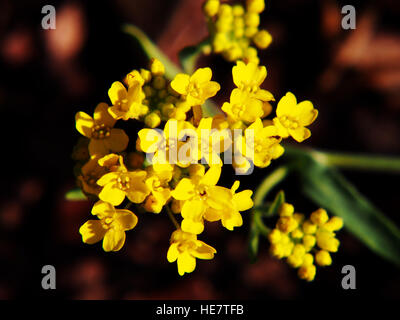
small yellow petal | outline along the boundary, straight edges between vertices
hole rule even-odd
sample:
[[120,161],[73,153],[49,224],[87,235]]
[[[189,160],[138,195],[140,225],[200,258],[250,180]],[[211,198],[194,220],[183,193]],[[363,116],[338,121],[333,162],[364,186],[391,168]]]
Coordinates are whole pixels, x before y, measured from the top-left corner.
[[170,85],[176,92],[180,94],[185,95],[188,93],[187,90],[188,84],[189,86],[190,77],[189,75],[180,73],[181,74],[177,74],[173,80]]
[[178,272],[181,276],[185,273],[190,273],[194,271],[196,266],[196,259],[187,252],[186,251],[184,252],[178,256],[177,261],[178,268]]
[[109,203],[115,206],[120,205],[123,201],[125,197],[125,192],[117,188],[112,184],[108,184],[104,186],[102,190],[99,194],[99,198],[104,201]]
[[78,112],[75,117],[76,124],[76,128],[78,132],[87,137],[90,138],[92,133],[92,129],[94,125],[94,121],[93,118],[84,112]]
[[124,231],[121,230],[109,229],[106,233],[103,240],[103,247],[104,251],[108,252],[113,251],[119,251],[122,247],[124,245],[126,236]]
[[100,220],[89,220],[84,224],[80,227],[79,232],[82,236],[82,241],[85,243],[89,244],[93,244],[100,241],[104,236],[106,232],[106,231],[102,226],[102,224]]

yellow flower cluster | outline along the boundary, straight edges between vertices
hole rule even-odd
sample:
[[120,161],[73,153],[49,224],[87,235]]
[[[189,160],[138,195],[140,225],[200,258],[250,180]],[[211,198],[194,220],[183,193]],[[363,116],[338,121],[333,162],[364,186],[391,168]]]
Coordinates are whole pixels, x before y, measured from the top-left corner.
[[319,209],[313,212],[309,219],[305,219],[304,215],[299,213],[295,213],[294,206],[288,203],[283,203],[279,209],[279,218],[274,229],[270,233],[268,237],[271,244],[270,249],[271,254],[279,259],[286,258],[287,263],[291,266],[298,269],[298,276],[303,280],[311,281],[315,278],[316,272],[316,268],[315,264],[321,267],[331,265],[332,261],[330,253],[337,252],[339,245],[339,241],[335,236],[335,231],[341,229],[343,225],[342,219],[336,216],[329,218],[327,212],[323,209]]
[[[289,93],[279,101],[274,119],[264,119],[272,112],[273,95],[260,87],[267,74],[265,67],[249,62],[238,61],[232,70],[233,80],[236,86],[231,92],[229,102],[223,103],[222,110],[227,114],[208,117],[202,117],[202,105],[220,90],[220,85],[212,79],[211,68],[199,68],[191,75],[179,73],[171,81],[166,79],[164,66],[158,59],[152,59],[149,69],[134,70],[127,75],[123,82],[114,82],[108,92],[111,104],[101,103],[95,108],[93,117],[83,112],[76,113],[76,128],[86,139],[88,143],[80,143],[76,151],[76,158],[82,160],[83,148],[89,157],[81,166],[77,175],[79,183],[85,193],[97,199],[92,212],[99,220],[89,220],[80,229],[83,241],[90,244],[103,240],[104,251],[116,251],[121,249],[125,241],[125,232],[135,227],[138,217],[127,208],[133,205],[139,210],[155,213],[166,211],[178,229],[171,235],[171,245],[166,258],[171,262],[177,261],[179,274],[194,271],[196,259],[212,259],[216,250],[196,238],[203,232],[205,221],[214,222],[219,220],[224,228],[231,230],[243,224],[241,213],[253,207],[252,190],[237,192],[240,183],[236,180],[231,188],[217,185],[221,175],[223,164],[221,153],[229,150],[231,145],[239,150],[232,163],[235,168],[246,171],[251,164],[263,168],[284,153],[281,140],[290,136],[300,142],[310,137],[310,131],[305,127],[313,122],[318,114],[309,100],[298,104],[294,95]],[[124,130],[115,127],[118,120],[125,121],[132,120],[141,121],[147,128],[140,129],[133,147],[137,150],[128,150],[129,139]],[[151,161],[144,161],[145,153],[152,154]]]
[[264,10],[265,6],[264,0],[247,0],[245,8],[240,4],[230,5],[225,3],[221,4],[219,0],[207,0],[204,4],[203,11],[208,20],[209,31],[212,43],[213,52],[222,54],[225,59],[229,61],[233,61],[242,60],[246,62],[250,62],[259,63],[258,52],[252,45],[253,44],[260,49],[265,49],[270,45],[272,38],[270,34],[265,30],[259,30],[260,18],[260,13]]

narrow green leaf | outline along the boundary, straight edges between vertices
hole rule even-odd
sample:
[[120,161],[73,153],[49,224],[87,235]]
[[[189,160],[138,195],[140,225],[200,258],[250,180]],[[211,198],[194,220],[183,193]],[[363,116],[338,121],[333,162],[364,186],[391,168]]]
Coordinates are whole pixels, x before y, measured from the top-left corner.
[[271,204],[268,209],[263,215],[267,217],[270,217],[278,214],[278,210],[281,205],[285,202],[285,197],[284,192],[282,189],[281,192],[280,190]]
[[139,43],[143,49],[148,58],[156,58],[164,64],[165,68],[165,76],[170,80],[174,78],[177,73],[182,73],[183,71],[177,66],[157,47],[144,32],[137,27],[131,24],[127,24],[123,26],[123,31],[128,34],[134,37]]
[[69,200],[70,201],[79,201],[86,200],[87,198],[85,194],[83,193],[81,189],[77,188],[69,191],[65,194],[65,199]]
[[400,266],[400,229],[378,209],[371,204],[365,197],[358,192],[354,186],[350,183],[336,170],[318,162],[312,155],[312,152],[298,151],[296,158],[296,167],[302,183],[302,192],[317,204],[334,214],[343,218],[345,227],[373,251],[390,261]]
[[203,52],[204,47],[210,45],[209,40],[208,38],[195,46],[191,46],[183,48],[179,53],[179,60],[185,73],[192,74],[195,70],[196,66],[196,62]]
[[257,228],[256,227],[252,227],[250,232],[249,245],[248,245],[250,260],[251,262],[255,262],[257,258],[259,246],[259,233]]

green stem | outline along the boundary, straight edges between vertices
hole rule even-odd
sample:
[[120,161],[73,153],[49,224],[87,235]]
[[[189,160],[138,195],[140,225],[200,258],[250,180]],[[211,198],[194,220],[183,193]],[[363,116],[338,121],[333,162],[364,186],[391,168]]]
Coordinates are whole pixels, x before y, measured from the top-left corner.
[[328,152],[316,151],[312,151],[312,156],[319,162],[329,166],[334,166],[339,168],[348,169],[369,170],[393,172],[400,172],[400,158],[396,157],[390,157],[370,155],[365,155],[345,153]]
[[333,152],[327,152],[316,150],[299,147],[294,147],[290,145],[285,145],[285,155],[292,157],[296,160],[301,157],[311,157],[316,161],[325,166],[336,167],[340,169],[347,169],[360,170],[389,172],[400,173],[400,157],[381,156]]
[[180,225],[179,224],[175,218],[174,215],[168,205],[165,206],[166,210],[166,211],[168,215],[168,216],[173,223],[176,228],[176,229],[180,229]]
[[[267,195],[271,190],[275,186],[286,178],[289,172],[289,168],[285,166],[281,166],[276,169],[264,179],[257,189],[255,193],[254,200],[254,206],[255,208],[259,207],[263,204],[264,200]],[[256,228],[259,232],[265,236],[269,235],[270,229],[266,227],[262,220],[261,211],[256,209],[253,209],[251,215],[251,229]]]
[[276,169],[264,179],[262,183],[260,184],[255,193],[254,200],[254,206],[257,207],[262,205],[263,201],[270,190],[276,185],[284,179],[288,175],[289,171],[288,167],[284,166],[281,166]]

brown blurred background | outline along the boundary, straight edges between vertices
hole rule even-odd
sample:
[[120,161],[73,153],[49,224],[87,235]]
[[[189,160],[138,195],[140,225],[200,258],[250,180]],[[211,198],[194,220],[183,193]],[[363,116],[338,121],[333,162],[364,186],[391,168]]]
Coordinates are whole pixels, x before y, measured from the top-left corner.
[[[126,246],[118,253],[105,254],[99,245],[88,246],[82,243],[77,229],[90,217],[90,202],[67,202],[62,195],[74,185],[72,149],[79,136],[74,127],[74,115],[79,109],[91,113],[97,103],[108,100],[107,91],[113,81],[119,80],[133,68],[146,66],[147,62],[137,43],[121,31],[122,23],[131,23],[141,27],[175,63],[178,51],[203,39],[208,33],[200,10],[203,0],[149,1],[22,1],[0,0],[0,108],[2,148],[2,167],[0,191],[0,299],[36,297],[82,299],[215,299],[277,299],[349,297],[361,298],[373,296],[399,298],[400,274],[395,267],[372,253],[350,234],[345,231],[340,232],[341,248],[334,256],[334,265],[326,269],[319,268],[314,283],[305,283],[298,279],[295,271],[282,262],[269,257],[267,242],[261,242],[259,261],[249,264],[246,245],[248,230],[246,224],[232,233],[217,224],[208,224],[201,239],[217,248],[218,253],[213,261],[200,261],[194,273],[180,278],[174,265],[166,261],[169,235],[174,229],[165,215],[139,215],[139,225],[127,235]],[[320,149],[393,155],[400,155],[400,3],[394,0],[366,1],[267,0],[261,24],[273,34],[274,43],[261,54],[261,63],[267,67],[268,75],[265,85],[278,98],[290,90],[301,100],[310,99],[321,113],[312,128],[313,135],[306,144]],[[399,225],[398,186],[399,176],[346,171],[346,176],[377,206]],[[230,88],[232,84],[229,64],[218,57],[205,57],[199,64],[212,66],[216,79]],[[347,264],[355,265],[357,272],[357,291],[341,290],[341,267]],[[304,199],[290,180],[283,186],[288,190],[287,199],[302,211],[309,212],[316,207]],[[47,264],[55,265],[57,272],[57,290],[41,290],[41,267]],[[347,4],[354,4],[357,14],[357,30],[342,30],[340,9]],[[56,30],[43,30],[41,9],[44,4],[54,4],[57,13]],[[258,178],[268,170],[243,179],[242,187],[255,188]],[[223,178],[229,186],[234,177],[228,175]],[[219,98],[226,99],[226,91],[222,90]]]

